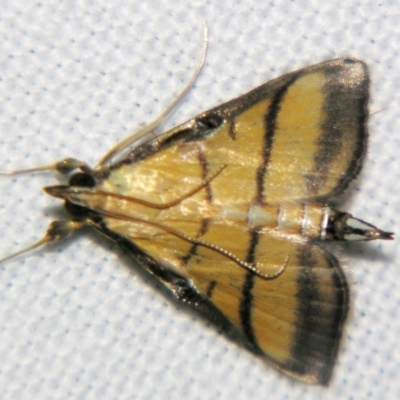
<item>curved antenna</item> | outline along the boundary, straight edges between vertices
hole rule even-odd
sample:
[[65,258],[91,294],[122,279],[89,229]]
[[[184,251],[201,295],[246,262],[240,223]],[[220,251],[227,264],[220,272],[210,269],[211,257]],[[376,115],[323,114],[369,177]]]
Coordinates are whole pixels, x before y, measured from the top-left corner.
[[191,88],[198,76],[205,63],[208,44],[208,29],[206,23],[204,23],[204,34],[203,47],[201,59],[191,79],[182,91],[168,107],[164,111],[158,118],[138,131],[124,139],[115,146],[103,156],[94,169],[101,169],[115,157],[123,152],[137,141],[149,134],[153,133],[164,121],[166,117],[170,114]]
[[25,169],[4,171],[0,171],[0,175],[15,175],[32,173],[46,171],[56,171],[64,175],[69,173],[76,169],[80,169],[85,172],[91,171],[86,163],[76,159],[72,158],[67,158],[58,162],[46,165]]

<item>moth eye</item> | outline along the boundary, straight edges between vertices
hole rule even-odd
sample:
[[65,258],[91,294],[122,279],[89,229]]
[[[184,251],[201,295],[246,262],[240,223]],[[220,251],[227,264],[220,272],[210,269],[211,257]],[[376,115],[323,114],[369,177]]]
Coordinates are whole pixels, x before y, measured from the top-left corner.
[[69,215],[70,215],[75,218],[79,218],[77,219],[83,218],[87,216],[90,210],[87,208],[73,203],[69,201],[65,201],[65,209]]
[[223,122],[223,121],[222,117],[217,114],[210,114],[205,116],[197,118],[197,124],[198,128],[203,129],[214,129],[220,126]]
[[77,173],[73,175],[72,175],[70,179],[69,180],[69,185],[72,186],[89,187],[93,187],[97,184],[93,176],[87,173]]

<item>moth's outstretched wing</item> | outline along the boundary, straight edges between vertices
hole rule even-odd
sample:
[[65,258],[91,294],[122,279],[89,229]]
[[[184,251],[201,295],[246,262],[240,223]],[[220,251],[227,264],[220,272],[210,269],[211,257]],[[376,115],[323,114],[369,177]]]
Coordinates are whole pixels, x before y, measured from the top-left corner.
[[128,176],[147,177],[152,184],[148,188],[141,182],[131,182],[129,194],[136,197],[141,192],[146,199],[152,196],[158,201],[160,191],[164,200],[175,199],[187,189],[182,183],[195,184],[204,180],[217,169],[226,166],[218,177],[208,184],[208,196],[219,201],[274,203],[284,200],[308,199],[331,204],[335,202],[359,172],[366,147],[366,128],[369,79],[366,64],[353,59],[339,59],[312,66],[283,76],[269,82],[236,99],[208,111],[164,134],[159,138],[133,150],[129,157],[110,170],[121,175],[126,172]]
[[[96,185],[92,196],[86,196],[84,190],[78,204],[100,214],[90,219],[92,225],[121,244],[134,258],[155,275],[180,298],[197,305],[207,302],[242,335],[253,349],[261,353],[282,371],[305,381],[327,383],[331,372],[348,307],[348,287],[336,258],[300,236],[290,236],[268,224],[258,223],[253,213],[262,210],[264,221],[279,219],[279,207],[272,206],[269,216],[266,204],[300,199],[317,200],[332,204],[359,171],[365,148],[365,124],[368,80],[365,65],[357,60],[342,59],[321,64],[288,74],[262,86],[237,99],[204,113],[154,140],[133,150],[129,157],[96,176]],[[256,265],[259,275],[245,265]]]
[[207,250],[201,249],[193,261],[193,271],[190,275],[192,284],[241,330],[249,342],[259,349],[274,366],[286,373],[304,381],[323,384],[328,384],[339,345],[343,326],[348,310],[348,289],[345,277],[335,257],[311,244],[291,242],[284,238],[257,237],[259,241],[265,242],[272,250],[278,245],[289,257],[285,271],[275,279],[267,280],[242,269],[225,266],[217,260],[211,262],[204,254]]
[[[348,287],[336,257],[317,246],[295,238],[282,236],[270,231],[253,230],[243,237],[241,242],[247,250],[247,261],[266,259],[272,271],[279,264],[286,263],[286,268],[282,274],[272,279],[265,279],[240,266],[231,259],[215,250],[199,245],[192,245],[191,251],[187,253],[187,243],[183,240],[161,231],[155,232],[152,240],[131,239],[112,230],[104,222],[96,227],[116,241],[135,259],[158,278],[180,298],[201,308],[207,302],[221,313],[221,323],[229,322],[241,335],[253,350],[265,356],[275,367],[292,376],[308,382],[327,384],[337,352],[343,325],[348,309]],[[215,235],[224,231],[228,240],[234,239],[224,227],[211,224],[204,228],[204,237]],[[215,312],[210,316],[215,319]]]

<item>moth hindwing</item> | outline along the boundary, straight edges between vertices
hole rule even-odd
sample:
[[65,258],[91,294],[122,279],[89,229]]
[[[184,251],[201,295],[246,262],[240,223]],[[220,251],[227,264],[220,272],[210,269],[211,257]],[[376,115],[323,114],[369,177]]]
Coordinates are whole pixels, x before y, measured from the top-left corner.
[[286,74],[255,89],[244,95],[201,114],[153,139],[148,138],[125,154],[128,146],[125,141],[107,155],[94,169],[72,158],[51,167],[65,173],[80,169],[71,176],[68,185],[47,187],[45,192],[66,201],[66,209],[73,216],[70,222],[56,222],[49,228],[45,242],[65,236],[83,225],[90,225],[120,245],[134,260],[157,278],[179,298],[191,304],[241,339],[252,351],[263,356],[274,366],[288,375],[307,382],[328,384],[348,310],[349,294],[348,284],[336,257],[318,241],[391,239],[392,235],[334,208],[345,190],[358,174],[366,151],[369,79],[366,64],[353,59],[337,59]]

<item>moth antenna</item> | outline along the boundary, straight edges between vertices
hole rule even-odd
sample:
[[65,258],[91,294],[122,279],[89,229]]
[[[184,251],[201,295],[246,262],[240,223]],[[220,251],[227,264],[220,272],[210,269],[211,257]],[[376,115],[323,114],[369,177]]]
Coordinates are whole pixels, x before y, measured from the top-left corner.
[[43,238],[39,240],[31,245],[21,250],[0,259],[0,264],[13,258],[47,244],[50,243],[59,241],[69,236],[78,229],[83,226],[83,222],[75,220],[55,221],[51,222]]
[[154,132],[164,121],[177,105],[184,97],[194,84],[205,63],[208,44],[208,29],[206,23],[204,23],[204,33],[202,55],[199,63],[192,77],[183,90],[164,111],[162,114],[151,123],[138,130],[138,131],[124,139],[115,146],[101,158],[95,168],[96,169],[100,169],[106,165],[113,158],[120,153],[121,153],[138,141],[147,135]]
[[4,171],[0,171],[0,175],[16,175],[32,173],[47,171],[55,171],[59,173],[64,175],[68,174],[74,170],[79,169],[85,172],[89,172],[90,170],[86,163],[76,159],[72,158],[67,158],[58,162],[46,165],[25,169]]

